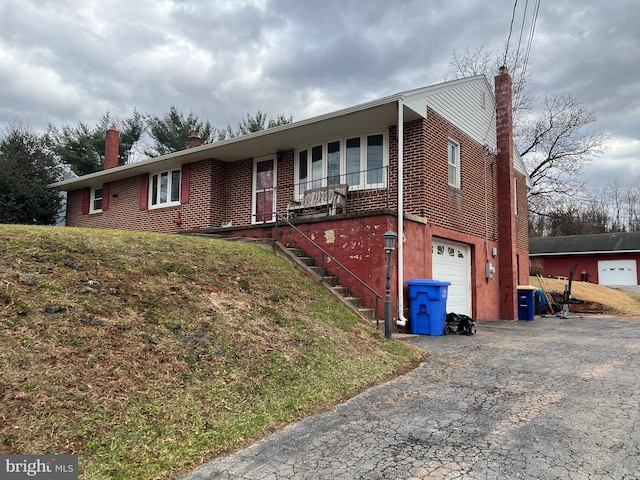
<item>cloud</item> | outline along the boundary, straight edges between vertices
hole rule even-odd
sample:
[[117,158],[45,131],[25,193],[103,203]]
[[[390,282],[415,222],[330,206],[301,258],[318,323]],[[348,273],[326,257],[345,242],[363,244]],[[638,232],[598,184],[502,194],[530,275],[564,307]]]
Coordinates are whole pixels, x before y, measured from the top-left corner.
[[[298,120],[384,96],[442,81],[449,72],[452,52],[480,47],[493,52],[501,51],[509,37],[510,50],[525,52],[535,2],[518,2],[513,23],[513,3],[478,0],[396,0],[326,0],[315,2],[292,0],[150,0],[97,2],[80,0],[3,0],[0,4],[0,118],[0,124],[17,117],[43,130],[49,121],[59,126],[83,121],[93,126],[106,111],[122,119],[134,110],[161,116],[173,105],[211,121],[216,126],[235,125],[246,113],[291,114]],[[638,140],[637,124],[640,113],[640,31],[637,27],[640,11],[631,0],[604,3],[600,0],[558,0],[541,3],[530,55],[531,85],[538,95],[570,93],[596,112],[598,128],[618,139]],[[614,156],[614,147],[601,157],[601,166]],[[640,150],[632,147],[626,158],[638,157]],[[632,172],[626,161],[624,173]]]
[[[638,151],[640,151],[640,140],[632,138],[612,137],[607,143],[607,148],[606,155],[596,158],[586,172],[590,179],[589,186],[595,188],[601,188],[616,181],[621,185],[626,186],[633,184],[640,184],[640,162],[638,162]],[[623,171],[623,175],[619,174]]]

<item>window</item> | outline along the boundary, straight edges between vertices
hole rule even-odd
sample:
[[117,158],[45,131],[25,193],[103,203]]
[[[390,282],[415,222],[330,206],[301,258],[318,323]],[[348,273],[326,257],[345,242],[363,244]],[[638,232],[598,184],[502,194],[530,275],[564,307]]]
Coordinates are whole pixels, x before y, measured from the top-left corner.
[[307,187],[308,177],[308,154],[307,150],[303,150],[298,153],[298,187],[297,192],[300,197],[303,194]]
[[102,187],[98,188],[91,188],[90,209],[90,213],[97,213],[102,212],[103,194],[103,188]]
[[340,184],[340,168],[341,160],[340,151],[341,141],[336,141],[328,143],[327,148],[327,180],[329,185],[333,185]]
[[351,138],[346,140],[346,169],[347,179],[346,183],[348,183],[350,187],[360,184],[360,179],[359,177],[361,158],[360,138]]
[[383,135],[369,135],[367,138],[367,154],[365,160],[365,169],[367,173],[367,180],[366,184],[370,186],[378,185],[382,185],[383,173],[382,169],[384,161],[383,150]]
[[338,184],[347,183],[351,190],[378,188],[383,188],[386,183],[386,166],[388,162],[388,150],[386,134],[372,134],[329,141],[325,143],[298,150],[297,154],[296,171],[297,195],[301,196],[306,189]]
[[460,189],[460,147],[459,143],[449,138],[448,149],[448,182],[449,186]]
[[323,169],[324,165],[323,158],[323,145],[312,147],[311,152],[311,166],[312,184],[312,188],[317,188],[322,186]]
[[180,193],[181,173],[181,169],[177,169],[154,174],[150,176],[149,200],[149,208],[158,208],[180,204]]

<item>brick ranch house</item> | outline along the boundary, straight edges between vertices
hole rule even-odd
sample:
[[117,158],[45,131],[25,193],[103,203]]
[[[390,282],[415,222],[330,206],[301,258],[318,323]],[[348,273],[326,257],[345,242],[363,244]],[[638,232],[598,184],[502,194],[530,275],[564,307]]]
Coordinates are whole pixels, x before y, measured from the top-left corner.
[[[406,282],[414,277],[450,281],[447,310],[467,314],[478,320],[518,318],[516,285],[528,283],[527,190],[530,181],[523,163],[514,150],[511,114],[511,79],[505,67],[495,79],[495,95],[485,76],[476,76],[412,90],[323,115],[205,146],[193,135],[186,150],[121,166],[117,166],[118,131],[108,130],[105,170],[51,185],[68,193],[66,226],[109,228],[172,233],[212,233],[233,237],[276,238],[284,245],[300,247],[320,261],[321,247],[380,296],[385,294],[386,257],[382,236],[388,229],[397,232],[399,240],[392,256],[392,293],[393,315],[402,326],[409,316]],[[339,273],[342,282],[369,307],[377,300],[367,287]],[[323,192],[340,200],[333,208],[320,209],[313,203],[322,198]],[[334,186],[341,186],[345,198],[333,196]],[[294,203],[312,201],[309,209]],[[338,266],[329,259],[328,270]]]

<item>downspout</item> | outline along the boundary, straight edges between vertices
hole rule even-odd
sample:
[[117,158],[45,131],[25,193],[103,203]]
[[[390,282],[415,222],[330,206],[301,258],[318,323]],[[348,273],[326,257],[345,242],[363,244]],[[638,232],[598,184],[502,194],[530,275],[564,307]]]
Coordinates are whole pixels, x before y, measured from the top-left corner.
[[397,199],[397,209],[398,257],[398,315],[397,326],[406,326],[408,319],[404,317],[404,304],[403,289],[404,285],[403,260],[403,219],[404,215],[403,204],[403,138],[404,134],[403,130],[404,118],[403,112],[404,104],[404,99],[402,94],[398,100],[397,149],[397,160],[398,164],[397,171],[397,186],[398,190]]

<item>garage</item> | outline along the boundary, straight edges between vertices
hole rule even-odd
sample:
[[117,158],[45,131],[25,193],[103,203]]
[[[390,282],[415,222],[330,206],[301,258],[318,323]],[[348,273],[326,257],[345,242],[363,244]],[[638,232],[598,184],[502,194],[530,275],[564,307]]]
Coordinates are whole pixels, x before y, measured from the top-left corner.
[[598,261],[598,283],[602,285],[637,285],[637,264],[636,260],[621,260],[602,260]]
[[451,283],[448,289],[447,312],[454,312],[471,316],[471,250],[469,245],[438,238],[433,238],[432,243],[432,278],[436,280],[447,281]]

